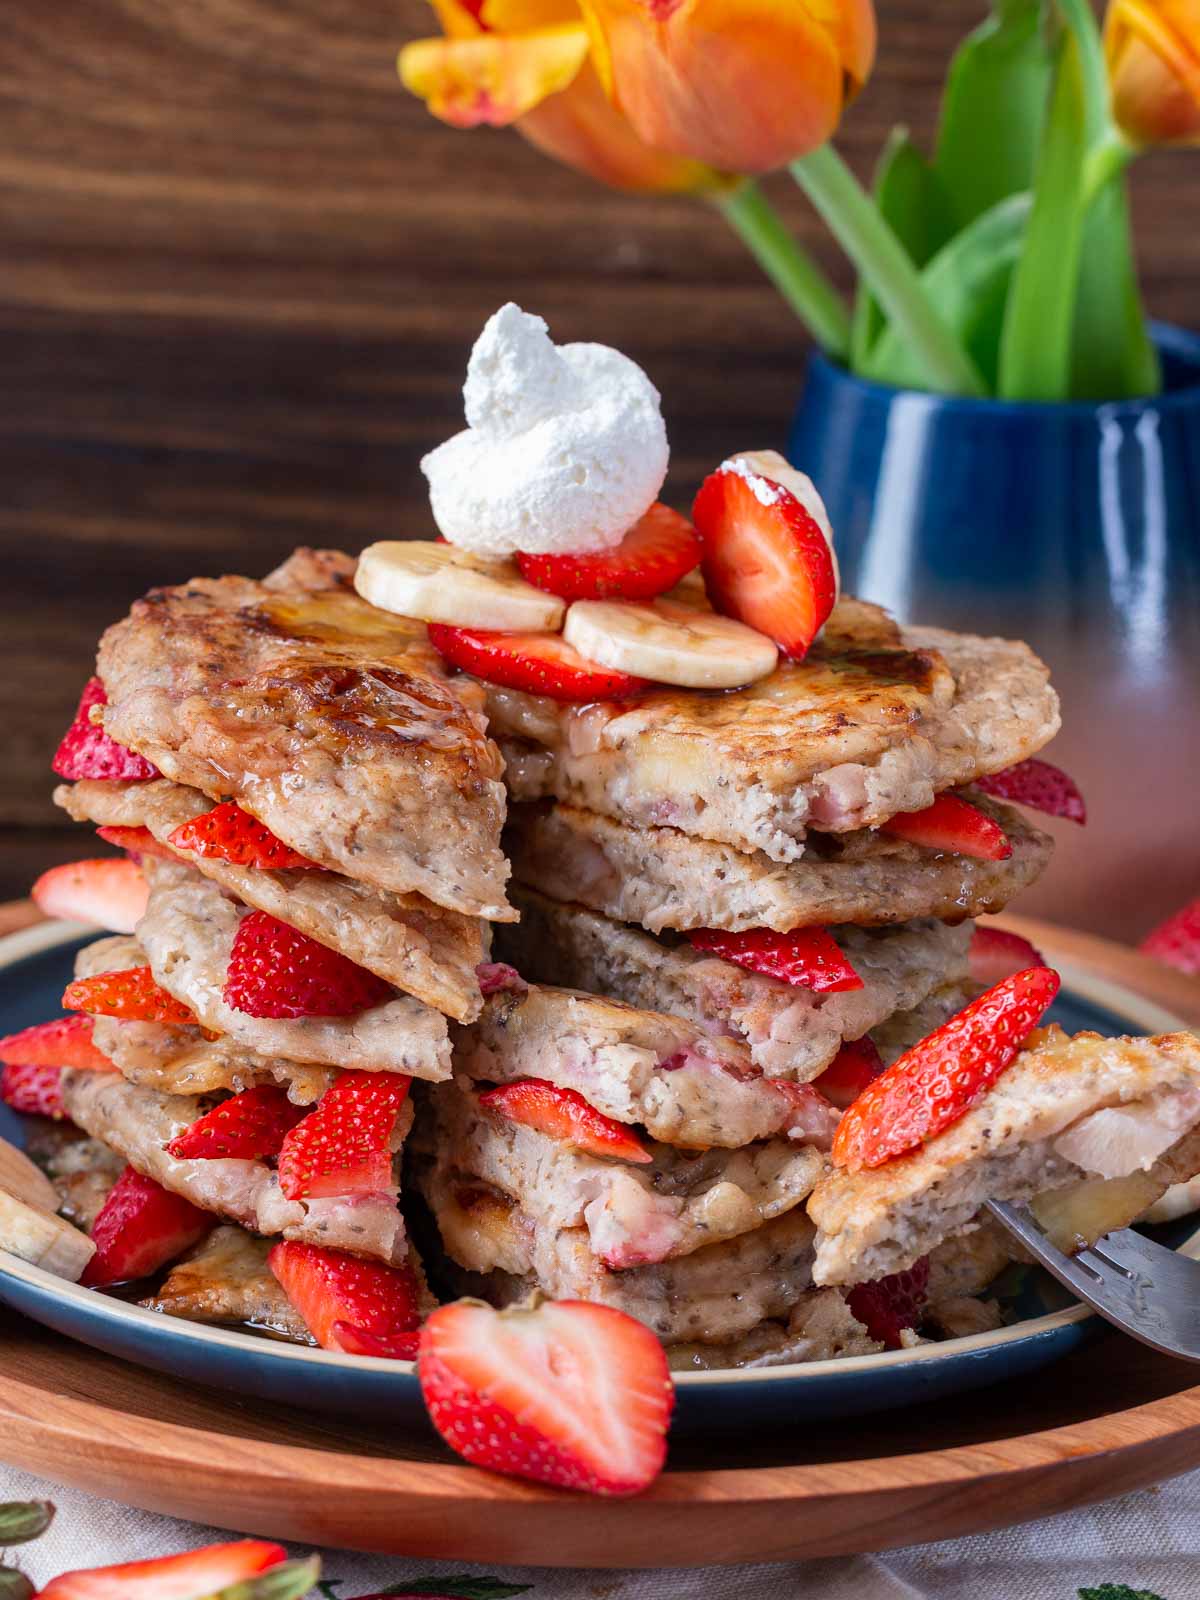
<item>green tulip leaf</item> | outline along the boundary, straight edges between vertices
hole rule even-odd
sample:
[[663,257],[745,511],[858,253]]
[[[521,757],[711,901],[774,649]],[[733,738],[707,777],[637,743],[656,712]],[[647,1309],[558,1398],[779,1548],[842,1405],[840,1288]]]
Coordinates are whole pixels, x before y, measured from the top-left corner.
[[35,1540],[45,1533],[54,1518],[55,1509],[52,1503],[44,1501],[0,1503],[0,1548]]
[[[906,129],[899,127],[892,130],[879,161],[873,188],[876,205],[918,267],[924,266],[951,234],[950,216],[941,185],[926,159],[912,141]],[[851,368],[860,375],[868,373],[871,352],[884,327],[887,318],[865,281],[860,280],[856,296],[851,339]]]
[[[945,244],[925,267],[921,281],[948,326],[976,362],[990,390],[994,389],[1005,309],[1013,273],[1022,250],[1032,202],[1028,193],[1009,196],[987,211]],[[920,375],[906,344],[891,326],[879,337],[862,374],[878,382],[900,387],[917,386]]]
[[316,1585],[320,1576],[321,1566],[319,1557],[313,1556],[305,1560],[285,1562],[255,1577],[235,1584],[203,1598],[203,1600],[302,1600]]
[[940,130],[934,164],[955,228],[961,228],[1011,194],[1031,189],[1053,74],[1054,52],[1042,22],[1043,0],[993,0],[993,15],[967,36],[953,58],[944,90]]
[[1081,268],[1072,344],[1071,395],[1073,399],[1104,401],[1158,394],[1162,385],[1161,364],[1148,332],[1135,267],[1127,191],[1124,177],[1119,175],[1111,179],[1092,204],[1085,221]]
[[12,1568],[0,1567],[0,1600],[32,1600],[36,1592],[34,1585],[26,1575]]

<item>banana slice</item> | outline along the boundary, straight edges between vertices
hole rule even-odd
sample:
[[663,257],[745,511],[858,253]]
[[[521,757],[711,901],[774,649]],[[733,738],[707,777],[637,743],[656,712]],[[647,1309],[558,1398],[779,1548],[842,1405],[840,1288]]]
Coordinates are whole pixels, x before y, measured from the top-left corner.
[[7,1141],[0,1139],[0,1190],[37,1209],[54,1212],[59,1208],[59,1198],[53,1185],[43,1172],[21,1151]]
[[773,641],[736,620],[660,598],[652,603],[579,601],[569,607],[563,631],[564,639],[587,658],[604,666],[663,683],[691,688],[738,688],[772,673],[779,655]]
[[95,1252],[95,1245],[86,1235],[53,1213],[30,1206],[15,1196],[0,1189],[0,1247],[26,1262],[73,1282],[78,1281]]
[[384,541],[369,546],[360,556],[354,584],[361,598],[386,611],[428,622],[512,632],[556,632],[562,622],[564,602],[524,581],[513,561],[487,561],[462,548],[426,541]]

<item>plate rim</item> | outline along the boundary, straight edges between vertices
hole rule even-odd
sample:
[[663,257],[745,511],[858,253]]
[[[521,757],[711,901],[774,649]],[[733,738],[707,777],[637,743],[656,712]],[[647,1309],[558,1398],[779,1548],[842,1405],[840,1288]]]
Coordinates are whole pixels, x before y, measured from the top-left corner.
[[[75,1304],[112,1325],[130,1324],[226,1350],[333,1372],[340,1370],[415,1381],[415,1363],[315,1349],[178,1318],[166,1325],[160,1313],[94,1293],[0,1250],[0,1272],[43,1294]],[[866,1376],[965,1358],[1050,1334],[1092,1320],[1096,1314],[1083,1302],[997,1330],[896,1351],[753,1368],[674,1372],[676,1388],[703,1389],[735,1384],[740,1387],[768,1382],[815,1383],[833,1377]],[[1189,1029],[1187,1024],[1159,1004],[1090,971],[1068,957],[1055,961],[1066,991],[1104,1008],[1140,1030],[1155,1033]],[[102,930],[83,923],[52,920],[0,937],[0,974],[19,962]],[[1200,1260],[1200,1228],[1178,1249]]]

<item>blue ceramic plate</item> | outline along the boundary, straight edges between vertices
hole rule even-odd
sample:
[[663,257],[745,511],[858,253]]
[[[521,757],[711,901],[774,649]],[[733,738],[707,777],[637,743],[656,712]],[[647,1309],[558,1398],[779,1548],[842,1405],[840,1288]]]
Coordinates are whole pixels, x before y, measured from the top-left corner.
[[[911,1405],[1028,1374],[1074,1350],[1095,1326],[1093,1316],[1046,1277],[1026,1285],[1011,1311],[1017,1320],[1000,1331],[893,1353],[753,1371],[679,1375],[676,1430],[690,1434],[784,1426]],[[0,1301],[63,1334],[122,1358],[194,1381],[289,1406],[299,1405],[424,1432],[426,1423],[415,1377],[409,1365],[289,1346],[256,1335],[177,1321],[61,1281],[0,1251]],[[77,948],[92,936],[75,925],[49,924],[0,940],[0,1035],[54,1015]],[[1181,1025],[1158,1007],[1060,963],[1065,985],[1054,1015],[1068,1030],[1159,1032]],[[0,1106],[0,1135],[21,1144],[21,1119]],[[1170,1241],[1182,1246],[1193,1227],[1185,1222]]]

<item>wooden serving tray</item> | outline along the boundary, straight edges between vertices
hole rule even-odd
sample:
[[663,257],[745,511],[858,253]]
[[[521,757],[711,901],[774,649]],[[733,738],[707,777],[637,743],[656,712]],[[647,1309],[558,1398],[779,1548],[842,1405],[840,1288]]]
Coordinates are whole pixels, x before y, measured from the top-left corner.
[[[1200,1465],[1200,1373],[1111,1333],[1036,1376],[935,1405],[721,1444],[685,1443],[673,1449],[668,1472],[648,1494],[625,1502],[591,1500],[485,1474],[456,1462],[431,1435],[425,1446],[360,1423],[347,1424],[217,1393],[120,1362],[0,1310],[0,1456],[16,1465],[126,1503],[242,1532],[322,1545],[457,1561],[580,1567],[665,1567],[792,1559],[859,1552],[963,1535],[1045,1515],[1128,1492]],[[1139,991],[1190,1022],[1200,1024],[1200,984],[1099,939],[1013,918],[1006,920],[1054,957]]]

